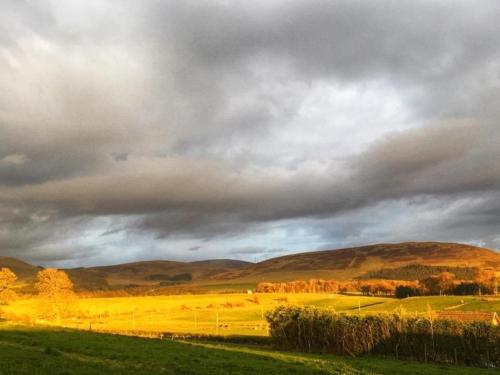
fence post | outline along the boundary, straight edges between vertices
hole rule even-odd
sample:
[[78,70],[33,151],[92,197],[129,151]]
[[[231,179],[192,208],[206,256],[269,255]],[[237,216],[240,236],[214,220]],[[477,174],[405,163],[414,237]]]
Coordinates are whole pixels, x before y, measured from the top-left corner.
[[219,312],[217,309],[216,314],[216,335],[219,335]]
[[134,324],[132,324],[134,332],[136,330],[136,326],[135,311],[135,307],[134,305],[132,312],[132,322]]

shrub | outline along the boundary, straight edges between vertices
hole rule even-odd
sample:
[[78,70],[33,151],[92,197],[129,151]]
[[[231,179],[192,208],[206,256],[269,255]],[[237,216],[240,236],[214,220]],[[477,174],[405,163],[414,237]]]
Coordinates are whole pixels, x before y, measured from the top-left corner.
[[455,295],[478,295],[481,288],[481,285],[478,284],[474,282],[461,282],[460,284],[456,285],[453,291],[454,296]]
[[398,298],[404,298],[416,296],[422,296],[425,294],[425,290],[421,287],[408,285],[398,285],[395,289],[395,297]]
[[407,318],[401,315],[384,315],[364,316],[337,314],[328,310],[322,310],[312,307],[299,307],[281,306],[265,315],[269,323],[271,336],[275,345],[281,348],[299,350],[309,352],[328,352],[336,354],[356,356],[369,353],[387,355],[416,360],[463,364],[473,366],[500,367],[500,328],[484,322],[467,323],[449,320],[436,320],[420,317]]

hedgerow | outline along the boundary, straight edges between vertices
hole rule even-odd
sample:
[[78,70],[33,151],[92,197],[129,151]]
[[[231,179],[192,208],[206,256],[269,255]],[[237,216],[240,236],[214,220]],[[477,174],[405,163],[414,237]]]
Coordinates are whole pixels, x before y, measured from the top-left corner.
[[275,345],[280,348],[312,352],[325,352],[343,355],[359,356],[368,353],[429,362],[451,363],[482,367],[500,367],[500,327],[484,322],[467,323],[453,320],[439,320],[423,317],[406,317],[400,314],[363,316],[340,314],[311,307],[280,306],[266,315],[269,324],[271,336]]

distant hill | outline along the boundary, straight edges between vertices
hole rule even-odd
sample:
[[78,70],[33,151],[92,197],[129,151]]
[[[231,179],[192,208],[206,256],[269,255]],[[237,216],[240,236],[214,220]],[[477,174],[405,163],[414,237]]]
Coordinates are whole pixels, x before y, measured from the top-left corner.
[[247,266],[252,263],[243,261],[226,259],[218,259],[214,260],[210,260],[190,262],[184,262],[160,260],[138,262],[108,266],[86,268],[85,270],[106,279],[110,285],[129,285],[133,284],[138,285],[156,284],[162,281],[166,282],[173,281],[195,281],[209,278],[214,275],[227,272]]
[[[256,263],[225,259],[185,262],[161,260],[145,261],[107,266],[67,269],[68,274],[78,289],[87,289],[92,290],[132,286],[167,285],[179,283],[199,286],[206,285],[247,285],[261,281],[276,281],[305,280],[313,278],[336,279],[347,279],[373,277],[410,279],[442,270],[449,270],[459,277],[469,277],[475,267],[488,268],[500,268],[500,254],[491,250],[462,244],[429,242],[409,242],[396,244],[381,244],[335,250],[308,252],[279,257]],[[32,285],[37,273],[41,268],[13,258],[0,257],[0,267],[10,267],[18,276],[21,282]]]
[[314,278],[330,278],[347,279],[361,276],[367,273],[383,269],[403,267],[416,264],[432,266],[461,267],[467,268],[476,267],[500,267],[500,254],[488,249],[467,245],[452,243],[422,242],[410,242],[394,244],[381,244],[334,250],[307,252],[274,258],[242,268],[214,276],[215,280],[238,280],[271,281]]
[[21,280],[35,279],[38,272],[41,268],[38,267],[17,259],[9,257],[0,257],[0,268],[6,267],[12,270],[17,276]]
[[[244,261],[223,259],[189,262],[182,262],[158,260],[97,267],[65,269],[77,289],[87,289],[92,290],[134,285],[151,285],[163,282],[178,282],[195,281],[208,278],[216,274],[227,272],[251,264]],[[43,268],[10,257],[0,257],[0,267],[10,268],[18,277],[20,283],[32,286],[38,272]]]
[[[6,267],[12,270],[18,278],[19,284],[25,287],[26,290],[31,290],[36,279],[37,273],[44,268],[33,265],[15,258],[7,257],[0,257],[0,268]],[[68,274],[75,285],[79,289],[103,289],[109,287],[106,279],[86,270],[85,268],[79,268],[77,269],[73,269],[65,270]]]

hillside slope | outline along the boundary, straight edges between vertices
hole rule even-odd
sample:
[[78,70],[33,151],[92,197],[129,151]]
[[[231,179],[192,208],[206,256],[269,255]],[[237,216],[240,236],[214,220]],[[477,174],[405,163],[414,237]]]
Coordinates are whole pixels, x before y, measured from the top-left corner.
[[106,279],[110,285],[122,285],[135,284],[139,285],[150,284],[156,284],[159,282],[194,281],[208,278],[214,275],[227,272],[244,267],[249,265],[250,263],[243,261],[224,259],[217,259],[215,260],[210,260],[190,262],[183,262],[162,260],[146,261],[115,265],[87,268],[86,271],[100,276]]
[[34,279],[36,278],[37,273],[41,268],[38,267],[17,259],[9,257],[0,257],[0,268],[5,267],[11,269],[15,273],[19,280],[23,280]]
[[411,242],[395,244],[381,244],[351,248],[301,253],[274,258],[239,269],[214,276],[214,280],[232,280],[237,279],[271,281],[318,277],[327,278],[327,277],[344,279],[356,277],[368,272],[382,269],[403,267],[412,264],[435,266],[464,267],[500,267],[500,254],[488,249],[467,245],[452,243],[422,242]]
[[[208,278],[214,275],[237,269],[251,264],[244,261],[224,259],[187,262],[166,261],[162,260],[148,261],[97,267],[65,269],[77,289],[87,289],[92,290],[105,289],[111,286],[146,285],[153,285],[162,282],[179,282],[194,281]],[[37,274],[42,268],[14,258],[0,257],[0,268],[5,267],[10,268],[17,276],[20,284],[27,285],[32,288]]]
[[[378,274],[386,274],[388,269],[397,269],[402,272],[405,266],[416,265],[454,267],[464,268],[464,273],[471,272],[471,267],[500,268],[500,254],[491,250],[462,244],[429,242],[410,242],[395,244],[382,244],[335,250],[308,252],[279,257],[256,263],[225,259],[185,262],[158,260],[97,267],[70,269],[66,270],[78,289],[105,289],[109,287],[122,287],[134,285],[154,285],[192,282],[197,285],[252,283],[263,281],[284,281],[315,278],[334,279],[350,279],[371,273]],[[40,268],[13,258],[0,258],[0,267],[9,267],[17,274],[21,282],[32,284]]]
[[[0,268],[6,267],[12,270],[18,278],[18,285],[25,287],[27,291],[32,290],[36,279],[37,273],[44,268],[33,265],[15,258],[7,257],[0,257]],[[108,284],[106,279],[97,274],[88,271],[84,268],[79,268],[75,269],[71,269],[65,270],[75,285],[76,289],[102,289],[107,288]]]

